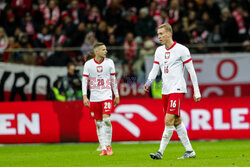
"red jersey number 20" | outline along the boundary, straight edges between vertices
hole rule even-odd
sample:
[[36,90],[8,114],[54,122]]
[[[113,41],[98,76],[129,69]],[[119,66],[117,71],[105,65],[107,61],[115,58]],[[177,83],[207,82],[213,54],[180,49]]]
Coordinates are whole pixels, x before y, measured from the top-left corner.
[[105,85],[104,84],[104,79],[97,79],[98,85],[99,86]]

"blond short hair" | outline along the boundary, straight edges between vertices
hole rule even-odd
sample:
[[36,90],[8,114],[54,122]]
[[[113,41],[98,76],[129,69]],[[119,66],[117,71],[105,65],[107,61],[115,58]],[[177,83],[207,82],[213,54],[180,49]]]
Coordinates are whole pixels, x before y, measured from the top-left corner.
[[164,28],[166,31],[172,33],[173,31],[171,25],[167,23],[166,23],[164,24],[163,24],[159,26],[158,25],[158,29]]

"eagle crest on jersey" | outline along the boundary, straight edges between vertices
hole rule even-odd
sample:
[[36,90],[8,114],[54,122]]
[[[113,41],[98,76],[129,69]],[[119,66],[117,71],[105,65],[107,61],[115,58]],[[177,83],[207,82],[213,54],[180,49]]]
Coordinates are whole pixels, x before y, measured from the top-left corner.
[[170,57],[170,52],[166,52],[165,55],[165,59],[169,59]]
[[96,69],[97,67],[97,72],[99,72],[99,73],[103,71],[103,67],[101,66],[97,66]]

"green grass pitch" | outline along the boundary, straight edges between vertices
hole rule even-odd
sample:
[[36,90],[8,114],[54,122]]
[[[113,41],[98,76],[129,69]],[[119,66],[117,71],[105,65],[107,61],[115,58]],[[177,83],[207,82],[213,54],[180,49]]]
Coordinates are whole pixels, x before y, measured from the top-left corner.
[[197,142],[193,141],[192,144],[197,154],[197,158],[193,159],[177,160],[178,157],[182,156],[184,152],[184,148],[180,142],[170,142],[166,150],[162,160],[154,160],[150,159],[149,154],[156,151],[159,147],[159,143],[145,143],[129,144],[113,143],[114,156],[106,156],[100,157],[99,152],[95,151],[98,145],[97,143],[93,144],[53,144],[31,145],[4,145],[0,147],[0,167],[250,167],[250,141],[246,140],[234,140],[232,141],[217,141],[207,142],[203,141]]

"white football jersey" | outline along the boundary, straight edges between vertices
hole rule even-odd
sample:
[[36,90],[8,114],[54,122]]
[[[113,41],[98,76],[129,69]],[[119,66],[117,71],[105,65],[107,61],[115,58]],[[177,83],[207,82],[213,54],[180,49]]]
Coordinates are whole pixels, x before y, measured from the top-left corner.
[[183,45],[182,45],[178,43],[174,42],[174,44],[168,49],[165,48],[165,45],[160,46],[156,49],[154,57],[154,63],[159,64],[162,74],[162,94],[167,95],[165,94],[178,93],[187,93],[186,82],[185,83],[184,72],[184,64],[192,60],[190,54],[189,49]]
[[113,60],[106,58],[104,58],[102,62],[98,63],[94,58],[85,63],[83,73],[83,77],[88,77],[88,83],[90,91],[90,101],[93,102],[98,102],[107,100],[112,99],[112,94],[111,79],[111,75],[115,75],[115,68]]

